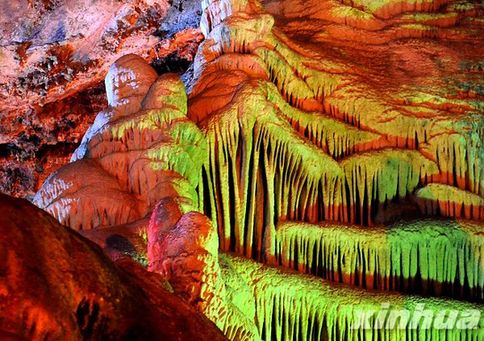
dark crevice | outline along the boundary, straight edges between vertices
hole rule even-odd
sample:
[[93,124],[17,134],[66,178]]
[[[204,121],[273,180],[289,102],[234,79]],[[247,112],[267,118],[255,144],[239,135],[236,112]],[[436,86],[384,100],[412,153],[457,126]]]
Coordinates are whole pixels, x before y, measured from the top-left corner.
[[87,299],[83,299],[79,304],[76,311],[76,317],[79,328],[82,336],[84,340],[89,340],[93,336],[94,328],[99,319],[100,308],[98,302],[91,302]]
[[175,52],[173,52],[164,57],[160,58],[156,58],[152,61],[151,65],[159,74],[170,73],[177,73],[181,74],[187,71],[192,62],[192,61],[185,58],[181,56]]

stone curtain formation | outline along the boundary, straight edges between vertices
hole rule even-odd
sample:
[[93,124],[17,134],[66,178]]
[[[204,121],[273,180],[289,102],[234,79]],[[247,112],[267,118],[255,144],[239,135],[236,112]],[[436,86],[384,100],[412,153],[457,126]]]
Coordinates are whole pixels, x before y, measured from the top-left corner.
[[98,114],[69,163],[49,177],[33,201],[62,223],[91,237],[116,232],[138,241],[137,250],[146,257],[148,270],[161,274],[177,294],[211,319],[230,340],[388,339],[403,340],[477,340],[483,337],[482,321],[476,329],[385,329],[353,330],[358,309],[379,312],[386,302],[396,309],[405,308],[414,314],[421,303],[434,313],[448,309],[482,311],[484,276],[484,251],[483,247],[484,187],[482,105],[482,35],[482,3],[463,1],[313,1],[203,0],[201,30],[205,36],[193,63],[193,78],[184,85],[176,74],[159,74],[140,57],[128,54],[114,62],[105,79],[109,107]]

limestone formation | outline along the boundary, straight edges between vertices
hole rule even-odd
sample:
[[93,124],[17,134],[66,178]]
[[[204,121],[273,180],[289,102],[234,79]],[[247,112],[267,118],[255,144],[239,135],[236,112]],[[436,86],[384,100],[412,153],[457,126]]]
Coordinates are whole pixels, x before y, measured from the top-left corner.
[[97,241],[114,257],[120,256],[113,249],[133,255],[145,252],[147,268],[168,282],[173,291],[216,323],[228,338],[235,340],[349,339],[454,340],[477,340],[483,338],[482,320],[477,316],[476,328],[443,330],[434,325],[416,328],[406,325],[399,329],[378,328],[379,318],[374,318],[369,329],[353,328],[361,309],[379,314],[389,303],[395,310],[406,308],[410,318],[424,305],[432,315],[451,310],[473,315],[481,309],[484,296],[483,201],[484,186],[482,108],[482,62],[477,60],[482,51],[481,3],[466,1],[447,1],[207,0],[202,2],[201,29],[206,38],[197,52],[186,89],[178,76],[168,73],[159,75],[140,57],[128,54],[115,62],[105,77],[108,107],[98,114],[69,163],[51,176],[36,195],[34,202],[70,227]]
[[[474,319],[474,328],[460,330],[454,327],[449,330],[436,328],[435,324],[422,321],[419,317],[424,306],[428,315],[435,316],[443,312],[447,314],[451,311],[458,312],[462,317],[472,315],[480,317],[479,310],[481,306],[465,302],[413,296],[403,296],[392,293],[373,293],[336,285],[307,276],[297,275],[287,271],[283,271],[241,258],[227,257],[227,261],[239,272],[252,290],[252,294],[256,303],[256,323],[264,340],[359,340],[380,338],[385,339],[410,340],[467,339],[479,339],[482,335],[482,320]],[[403,321],[404,328],[394,328],[401,320],[392,320],[390,316],[404,307],[409,315]],[[372,318],[361,322],[359,312],[370,313]],[[412,330],[411,324],[423,326],[426,322],[428,327]],[[365,329],[365,323],[369,323],[369,328]]]
[[139,54],[159,70],[184,71],[190,63],[203,36],[199,30],[200,4],[195,0],[166,1],[162,0],[14,0],[16,1],[0,1],[0,191],[14,196],[31,198],[50,174],[66,163],[97,114],[106,104],[103,80],[108,68],[119,58],[129,53]]
[[482,300],[484,294],[483,253],[482,225],[469,222],[453,222],[434,220],[422,220],[412,222],[400,223],[385,227],[376,227],[371,229],[327,223],[322,225],[313,225],[296,222],[286,222],[277,227],[277,243],[276,252],[279,260],[285,267],[297,269],[304,273],[312,273],[334,281],[362,286],[369,289],[392,290],[398,289],[407,291],[440,294],[445,293]]
[[[109,226],[129,223],[150,216],[152,206],[165,197],[175,197],[186,207],[198,208],[198,196],[195,190],[200,176],[196,169],[201,167],[204,156],[205,142],[196,125],[186,118],[186,97],[183,84],[175,75],[164,75],[157,78],[156,72],[142,58],[132,55],[127,55],[118,60],[110,69],[106,79],[108,94],[109,109],[98,114],[94,123],[88,130],[79,147],[73,154],[72,162],[49,178],[34,199],[35,203],[59,218],[61,222],[77,230],[86,230],[102,226]],[[92,198],[106,198],[102,201]]]

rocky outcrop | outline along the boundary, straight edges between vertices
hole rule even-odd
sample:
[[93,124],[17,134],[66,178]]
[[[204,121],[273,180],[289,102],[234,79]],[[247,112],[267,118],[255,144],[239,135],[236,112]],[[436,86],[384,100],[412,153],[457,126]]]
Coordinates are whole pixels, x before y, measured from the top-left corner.
[[60,225],[57,221],[25,200],[17,199],[0,194],[0,335],[4,340],[4,335],[17,339],[47,339],[90,340],[103,339],[156,340],[184,340],[188,339],[207,340],[221,340],[225,339],[215,326],[202,315],[164,288],[163,281],[158,275],[148,272],[128,259],[124,259],[115,264],[108,259],[97,246],[70,229]]
[[0,8],[0,191],[21,197],[32,197],[50,173],[68,162],[70,155],[77,146],[96,115],[106,104],[103,79],[110,65],[117,59],[125,54],[136,53],[154,65],[161,71],[184,72],[191,62],[199,43],[203,38],[198,27],[200,8],[193,0],[186,0],[173,2],[136,0],[120,1],[89,0],[35,1],[22,0],[14,2],[2,2]]
[[199,180],[199,171],[204,158],[205,143],[196,125],[186,118],[186,96],[183,84],[176,75],[169,74],[158,77],[154,69],[138,56],[126,55],[113,64],[106,78],[106,85],[109,109],[98,114],[94,123],[88,130],[79,147],[73,154],[71,163],[49,177],[33,200],[36,204],[59,218],[61,222],[77,230],[87,230],[98,227],[126,224],[149,216],[154,205],[163,198],[173,197],[186,207],[196,210],[198,206],[198,197],[195,188]]

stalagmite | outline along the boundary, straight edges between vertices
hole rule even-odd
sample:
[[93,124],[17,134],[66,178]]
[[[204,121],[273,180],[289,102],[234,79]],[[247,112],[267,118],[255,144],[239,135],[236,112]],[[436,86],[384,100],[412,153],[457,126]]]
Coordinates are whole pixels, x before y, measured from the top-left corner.
[[145,217],[150,214],[150,210],[160,199],[175,196],[186,209],[198,210],[200,206],[196,189],[201,179],[201,168],[206,156],[206,144],[202,134],[195,124],[186,118],[187,102],[183,84],[176,75],[163,75],[157,78],[156,72],[139,56],[126,55],[115,63],[106,77],[109,109],[100,113],[95,123],[86,134],[81,145],[74,154],[71,163],[49,178],[33,200],[36,204],[52,213],[63,223],[79,230],[128,223]]

